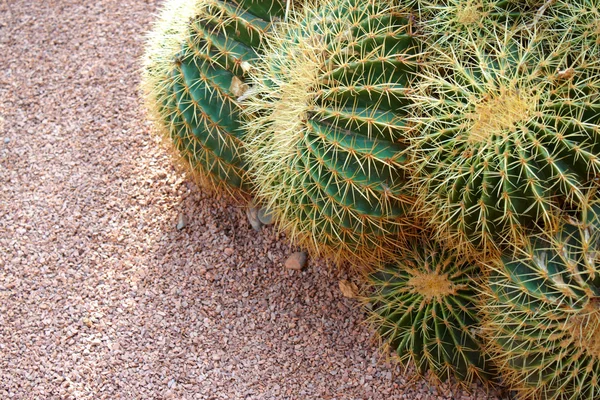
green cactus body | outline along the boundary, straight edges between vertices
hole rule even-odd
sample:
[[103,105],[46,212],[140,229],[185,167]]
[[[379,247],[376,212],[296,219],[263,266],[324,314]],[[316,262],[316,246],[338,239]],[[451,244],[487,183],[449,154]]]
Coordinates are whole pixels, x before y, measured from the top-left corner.
[[296,242],[314,251],[339,261],[365,262],[386,257],[409,221],[405,214],[411,200],[402,189],[405,183],[402,171],[404,146],[400,139],[405,135],[406,93],[410,71],[414,71],[416,48],[412,35],[409,14],[383,1],[342,0],[334,2],[326,1],[310,9],[268,41],[264,65],[253,77],[253,96],[244,104],[250,117],[247,138],[258,195],[278,217],[280,224]]
[[489,280],[488,295],[482,306],[487,316],[485,324],[485,336],[490,338],[489,352],[497,364],[506,382],[524,399],[557,400],[592,400],[600,397],[600,228],[598,214],[600,207],[595,207],[578,222],[571,219],[565,222],[553,238],[534,238],[526,245],[521,257],[510,254],[505,256]]
[[241,140],[240,106],[237,100],[247,89],[246,79],[248,72],[258,55],[258,48],[271,25],[271,20],[283,16],[285,9],[284,0],[225,1],[213,0],[170,0],[165,4],[161,17],[149,37],[145,58],[143,77],[143,86],[149,108],[158,127],[175,147],[177,153],[195,176],[203,183],[235,192],[248,190],[244,144]]
[[490,363],[476,334],[480,328],[476,305],[477,291],[475,287],[478,271],[476,264],[467,262],[457,253],[444,249],[430,240],[413,240],[410,245],[398,252],[397,259],[392,263],[370,275],[367,281],[373,292],[364,299],[372,305],[369,320],[377,330],[385,344],[395,352],[403,364],[414,363],[421,374],[431,371],[440,381],[453,377],[465,384],[469,384],[475,377],[486,380],[493,376]]
[[525,228],[538,224],[552,225],[554,210],[566,205],[575,209],[581,202],[586,188],[594,186],[600,165],[600,62],[582,53],[570,52],[569,43],[572,33],[523,27],[519,30],[494,27],[487,34],[495,39],[484,44],[474,40],[456,52],[439,47],[428,61],[413,97],[415,129],[411,144],[421,209],[431,217],[441,235],[473,250],[495,251],[504,242],[519,244]]

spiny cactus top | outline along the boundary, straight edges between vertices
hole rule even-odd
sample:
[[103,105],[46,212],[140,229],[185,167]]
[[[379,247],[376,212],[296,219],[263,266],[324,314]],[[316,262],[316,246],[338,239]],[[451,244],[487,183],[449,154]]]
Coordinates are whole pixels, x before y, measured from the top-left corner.
[[367,277],[372,291],[365,299],[372,304],[369,319],[387,346],[396,352],[401,362],[406,363],[414,362],[418,370],[423,374],[430,370],[438,379],[444,380],[453,377],[467,384],[474,378],[489,379],[493,374],[490,363],[485,355],[477,333],[480,329],[476,306],[477,291],[475,286],[479,269],[475,264],[467,262],[456,253],[430,240],[413,240],[409,246],[398,251],[397,260]]
[[554,236],[531,239],[519,257],[507,254],[490,278],[488,297],[482,306],[488,316],[485,325],[485,336],[490,338],[490,352],[497,363],[506,382],[525,399],[556,400],[591,400],[600,398],[600,221],[599,217],[600,207],[594,206],[578,219],[567,219]]
[[419,25],[423,37],[427,42],[427,46],[435,46],[441,44],[447,50],[453,51],[462,46],[474,41],[483,42],[493,38],[488,35],[490,28],[496,26],[514,27],[524,20],[531,21],[534,16],[534,8],[545,0],[412,0],[416,3],[414,7],[419,10]]
[[409,14],[385,1],[340,0],[324,2],[310,9],[268,42],[268,49],[263,66],[254,76],[252,90],[255,94],[246,104],[252,120],[249,124],[247,138],[258,194],[279,217],[281,224],[297,242],[335,259],[362,263],[381,258],[390,253],[396,240],[408,223],[405,213],[410,200],[403,190],[405,183],[401,166],[404,161],[402,138],[405,134],[406,96],[409,72],[415,70],[416,48]]
[[[412,141],[421,203],[441,232],[472,248],[494,249],[504,238],[513,243],[520,241],[523,228],[529,224],[551,224],[553,210],[569,203],[575,206],[581,202],[586,188],[593,186],[600,169],[600,55],[593,57],[590,52],[574,51],[572,45],[598,41],[588,27],[579,26],[577,18],[572,17],[573,25],[554,31],[549,28],[557,24],[549,23],[543,27],[523,25],[521,29],[490,28],[487,34],[494,39],[483,42],[473,40],[456,51],[439,47],[430,58],[414,95],[416,128]],[[584,34],[576,43],[572,41],[574,31]]]
[[200,181],[217,187],[247,190],[246,163],[243,154],[245,150],[240,138],[241,134],[238,98],[247,90],[246,77],[251,66],[256,60],[260,43],[271,25],[271,20],[284,16],[285,0],[170,0],[165,3],[160,19],[150,34],[146,51],[143,78],[147,102],[157,124],[169,139],[186,164]]

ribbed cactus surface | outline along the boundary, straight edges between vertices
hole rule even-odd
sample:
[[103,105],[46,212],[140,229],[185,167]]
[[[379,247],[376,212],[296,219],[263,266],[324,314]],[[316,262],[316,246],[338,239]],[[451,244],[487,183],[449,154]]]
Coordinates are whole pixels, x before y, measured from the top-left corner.
[[252,90],[255,94],[245,104],[253,122],[249,123],[247,138],[258,195],[278,217],[280,224],[296,242],[335,259],[363,263],[388,256],[404,228],[410,225],[406,213],[411,200],[404,191],[405,180],[403,175],[405,123],[408,84],[410,73],[415,70],[417,52],[409,13],[384,1],[339,0],[323,2],[307,10],[268,41],[263,67],[253,76]]
[[169,0],[165,4],[158,22],[149,36],[144,63],[143,84],[148,105],[159,128],[172,143],[184,162],[202,182],[221,188],[247,190],[245,150],[240,138],[242,133],[239,116],[240,110],[238,99],[248,89],[246,81],[249,70],[256,61],[259,47],[271,25],[271,21],[284,15],[285,9],[285,0]]
[[[600,63],[589,52],[578,51],[571,46],[596,43],[598,36],[588,24],[580,27],[574,15],[572,25],[558,23],[568,12],[564,10],[542,27],[523,24],[520,29],[494,26],[486,34],[494,40],[481,41],[466,35],[461,48],[445,48],[441,45],[434,49],[413,97],[415,104],[415,128],[412,143],[421,209],[429,214],[443,236],[474,249],[494,250],[502,242],[518,243],[524,229],[535,224],[551,226],[553,222],[553,211],[564,206],[575,207],[582,202],[586,188],[594,186],[600,168]],[[575,41],[573,31],[584,35]]]
[[467,384],[475,378],[487,379],[493,375],[490,363],[485,354],[478,334],[480,327],[476,304],[479,269],[474,263],[470,263],[453,251],[431,241],[424,239],[413,241],[399,251],[395,261],[370,275],[367,280],[372,292],[365,298],[372,306],[369,319],[386,345],[390,347],[404,364],[414,363],[420,373],[430,371],[442,381],[452,377]]
[[489,279],[489,292],[483,307],[487,315],[484,335],[490,339],[490,353],[497,363],[506,383],[524,399],[555,400],[590,400],[600,398],[600,227],[598,215],[600,207],[594,207],[578,219],[568,218],[554,236],[533,238],[518,255],[507,254]]

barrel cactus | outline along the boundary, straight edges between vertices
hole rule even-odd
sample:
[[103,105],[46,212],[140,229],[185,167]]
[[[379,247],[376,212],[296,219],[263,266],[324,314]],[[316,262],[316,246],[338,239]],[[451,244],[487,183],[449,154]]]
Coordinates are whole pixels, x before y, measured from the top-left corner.
[[409,74],[415,70],[417,49],[413,36],[410,13],[385,1],[340,0],[325,2],[309,9],[267,41],[267,49],[262,66],[252,75],[252,95],[244,105],[250,120],[246,137],[258,195],[277,216],[281,226],[295,242],[337,261],[349,260],[365,263],[387,257],[403,231],[410,223],[407,213],[412,200],[404,189],[406,179],[403,175],[405,122]]
[[365,296],[366,303],[371,305],[369,320],[380,336],[386,348],[391,348],[403,364],[414,363],[420,373],[424,374],[428,371],[441,380],[453,377],[464,384],[469,384],[475,377],[487,381],[493,374],[491,363],[485,354],[478,333],[480,329],[477,307],[478,292],[476,288],[480,268],[474,263],[467,261],[457,253],[431,240],[412,240],[408,246],[404,246],[394,261],[383,268],[369,275],[367,281],[372,292]]
[[[574,32],[586,33],[576,43],[598,41],[589,27],[579,26],[574,16],[572,26],[561,29],[551,29],[560,26],[555,19],[543,24],[522,24],[519,29],[495,25],[487,30],[492,40],[481,41],[466,35],[462,45],[455,51],[440,45],[433,50],[413,94],[415,133],[411,140],[420,209],[429,215],[441,236],[451,239],[471,250],[496,251],[500,245],[507,243],[518,244],[522,238],[524,230],[536,224],[552,227],[554,210],[567,206],[576,207],[581,204],[586,189],[595,185],[600,165],[600,62],[588,52],[572,51]],[[557,14],[557,18],[567,18],[568,8]]]
[[570,216],[554,235],[537,237],[529,241],[521,253],[505,255],[490,278],[488,296],[483,306],[486,313],[485,335],[491,339],[489,349],[505,380],[524,399],[557,400],[592,400],[600,397],[600,207],[595,206],[576,219]]
[[240,106],[238,100],[247,90],[247,76],[260,51],[259,47],[270,28],[272,21],[285,15],[286,0],[169,0],[165,4],[158,22],[149,36],[144,60],[143,85],[146,101],[157,126],[174,146],[176,152],[200,182],[237,193],[248,190],[247,165],[243,155],[245,151],[241,138]]

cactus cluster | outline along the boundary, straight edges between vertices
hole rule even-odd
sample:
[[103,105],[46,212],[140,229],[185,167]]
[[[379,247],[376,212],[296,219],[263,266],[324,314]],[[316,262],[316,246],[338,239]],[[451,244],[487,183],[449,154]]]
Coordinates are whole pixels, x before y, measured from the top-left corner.
[[600,178],[600,0],[310,0],[300,7],[290,0],[168,0],[147,44],[143,77],[145,96],[154,121],[197,177],[213,186],[255,196],[256,203],[266,206],[293,242],[340,263],[346,261],[363,268],[366,286],[362,300],[370,305],[370,320],[388,349],[394,350],[401,362],[443,380],[451,378],[468,385],[474,378],[493,383],[498,375],[523,399],[592,400],[600,397],[600,198],[597,191]]
[[404,174],[407,103],[406,93],[419,51],[413,37],[410,13],[385,1],[340,0],[335,2],[326,2],[315,8],[305,8],[305,12],[267,39],[267,49],[262,64],[252,75],[252,95],[243,105],[248,118],[246,139],[251,168],[257,188],[257,196],[265,201],[295,242],[337,260],[379,260],[390,256],[392,249],[411,223],[407,215],[412,200],[405,188],[406,182]]
[[243,133],[239,116],[241,108],[237,99],[248,89],[246,82],[249,70],[257,59],[260,45],[275,19],[283,17],[285,10],[285,0],[194,0],[188,1],[172,0],[166,2],[158,22],[149,37],[144,63],[143,86],[147,103],[157,126],[169,140],[190,171],[203,183],[233,192],[249,190],[244,145],[240,139]]

